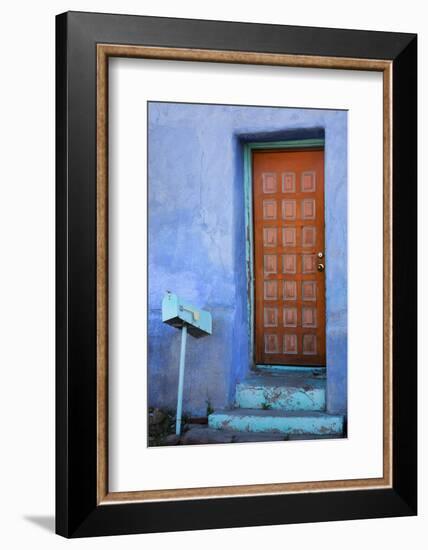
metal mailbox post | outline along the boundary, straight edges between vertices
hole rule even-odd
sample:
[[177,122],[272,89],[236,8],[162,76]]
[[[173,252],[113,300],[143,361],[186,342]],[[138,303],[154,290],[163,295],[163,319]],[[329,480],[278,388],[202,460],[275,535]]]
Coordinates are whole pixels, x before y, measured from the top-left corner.
[[176,434],[180,435],[181,429],[182,405],[186,348],[187,332],[195,338],[200,338],[204,336],[212,334],[212,318],[210,313],[206,311],[192,306],[184,301],[175,294],[167,292],[162,301],[162,321],[174,327],[181,329],[181,344],[179,368],[179,375],[176,420]]

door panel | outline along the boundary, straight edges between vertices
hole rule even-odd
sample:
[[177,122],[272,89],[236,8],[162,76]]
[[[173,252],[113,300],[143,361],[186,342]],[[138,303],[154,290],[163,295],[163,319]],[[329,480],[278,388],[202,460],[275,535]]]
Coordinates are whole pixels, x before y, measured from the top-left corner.
[[255,359],[258,364],[306,365],[325,365],[325,271],[321,270],[325,266],[324,231],[324,152],[320,150],[300,151],[262,151],[253,153],[254,264],[255,282]]

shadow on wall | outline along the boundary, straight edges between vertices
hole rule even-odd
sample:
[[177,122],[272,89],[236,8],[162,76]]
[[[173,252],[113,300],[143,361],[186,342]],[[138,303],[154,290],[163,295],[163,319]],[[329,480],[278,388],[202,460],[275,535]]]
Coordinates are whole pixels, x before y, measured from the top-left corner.
[[43,529],[54,534],[55,530],[55,520],[54,516],[46,515],[48,516],[34,516],[28,515],[30,516],[24,516],[23,519],[38,526]]

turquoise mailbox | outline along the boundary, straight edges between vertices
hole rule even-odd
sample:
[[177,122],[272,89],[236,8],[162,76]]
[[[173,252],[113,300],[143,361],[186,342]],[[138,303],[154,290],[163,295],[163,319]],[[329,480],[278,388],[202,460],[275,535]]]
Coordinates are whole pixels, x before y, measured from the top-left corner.
[[187,332],[196,338],[212,334],[212,318],[210,313],[204,310],[195,307],[185,302],[175,294],[168,291],[165,295],[162,301],[162,322],[182,330],[179,370],[179,375],[177,405],[176,422],[176,433],[178,436],[181,432],[182,402],[183,395],[184,373]]
[[181,328],[186,324],[189,334],[197,338],[205,336],[212,333],[212,318],[209,312],[196,308],[185,302],[175,294],[167,292],[162,302],[162,321],[177,328]]

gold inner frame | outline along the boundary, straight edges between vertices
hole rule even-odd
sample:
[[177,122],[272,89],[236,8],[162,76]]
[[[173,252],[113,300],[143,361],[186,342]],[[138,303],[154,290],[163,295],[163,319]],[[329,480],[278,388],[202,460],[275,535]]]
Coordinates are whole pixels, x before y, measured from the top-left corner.
[[[392,395],[392,62],[383,60],[368,60],[356,58],[345,58],[194,49],[98,44],[97,49],[97,365],[97,504],[102,505],[112,503],[230,497],[308,492],[386,488],[392,486],[392,414],[393,410]],[[299,67],[374,71],[383,72],[383,249],[384,253],[383,266],[383,474],[381,478],[263,484],[232,486],[120,492],[109,492],[108,487],[108,61],[109,57],[125,57],[155,59]]]

